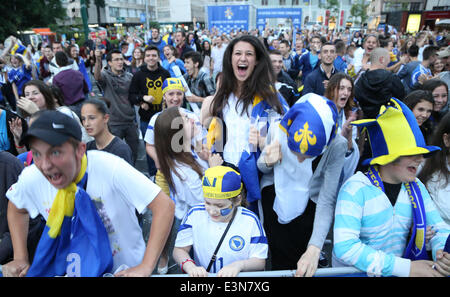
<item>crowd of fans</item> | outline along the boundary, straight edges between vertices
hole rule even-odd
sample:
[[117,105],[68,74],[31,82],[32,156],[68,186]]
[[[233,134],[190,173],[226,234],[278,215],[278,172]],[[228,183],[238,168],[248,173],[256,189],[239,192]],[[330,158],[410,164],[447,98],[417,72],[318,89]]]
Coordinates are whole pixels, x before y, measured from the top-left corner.
[[[312,276],[318,267],[353,266],[374,275],[450,275],[450,255],[442,250],[450,228],[450,122],[448,92],[450,81],[450,32],[424,30],[412,35],[394,31],[307,30],[288,32],[270,29],[220,34],[217,30],[177,31],[163,34],[154,27],[148,40],[135,32],[121,36],[115,48],[107,36],[90,38],[83,43],[53,41],[34,48],[11,35],[1,46],[0,143],[2,171],[0,225],[0,260],[9,275],[22,275],[27,272],[43,230],[51,205],[38,206],[39,213],[25,203],[14,206],[11,217],[26,208],[29,214],[27,267],[17,264],[17,228],[12,228],[8,204],[17,203],[28,196],[21,187],[33,187],[26,172],[35,166],[45,175],[44,164],[36,159],[42,152],[36,141],[22,141],[27,137],[41,138],[31,124],[53,116],[47,111],[57,111],[72,119],[80,130],[80,141],[88,151],[99,150],[119,157],[126,162],[87,155],[89,173],[89,159],[116,172],[108,163],[118,162],[124,173],[115,175],[114,181],[124,177],[116,196],[127,201],[127,210],[135,208],[136,216],[125,217],[137,221],[121,230],[106,203],[95,204],[99,213],[106,207],[103,219],[110,240],[115,270],[124,263],[131,268],[117,274],[130,275],[168,273],[170,260],[179,263],[182,271],[194,276],[206,276],[209,271],[222,276],[236,276],[240,271],[295,269],[298,276]],[[369,210],[378,215],[381,205],[393,213],[387,217],[404,222],[387,227],[385,222],[371,221],[366,212],[358,218],[349,201],[366,210],[372,189],[360,195],[353,176],[373,170],[373,163],[363,162],[380,154],[376,146],[380,140],[387,144],[385,155],[391,155],[396,137],[377,139],[364,123],[376,119],[384,130],[382,115],[390,106],[404,112],[416,140],[414,147],[439,147],[440,151],[407,167],[419,181],[427,215],[426,242],[432,260],[420,266],[415,258],[406,264],[399,260],[411,235],[412,215],[394,213],[405,194],[400,186],[408,181],[385,178],[388,172],[399,173],[388,163],[377,163],[388,199],[378,197]],[[141,177],[128,167],[136,167],[141,139],[145,142],[147,185],[132,187]],[[135,240],[138,229],[148,246],[134,248],[113,236],[131,230],[133,235],[126,240]],[[359,249],[356,245],[343,246],[343,240],[355,240],[341,231],[361,233],[358,243],[371,249]],[[332,229],[335,237],[333,255],[326,255],[322,249]],[[168,197],[175,203],[165,214],[152,203]],[[361,220],[357,228],[341,218],[353,215]],[[405,127],[393,120],[386,125],[401,134]],[[128,198],[140,190],[152,192],[152,198],[139,202],[144,193]],[[50,186],[57,188],[58,173],[47,177]],[[392,161],[420,153],[400,153]],[[371,253],[364,261],[353,253]],[[162,221],[161,215],[169,216],[170,222]],[[427,156],[434,150],[430,149],[419,154]],[[379,235],[393,232],[393,237]],[[35,195],[47,195],[40,190]]]

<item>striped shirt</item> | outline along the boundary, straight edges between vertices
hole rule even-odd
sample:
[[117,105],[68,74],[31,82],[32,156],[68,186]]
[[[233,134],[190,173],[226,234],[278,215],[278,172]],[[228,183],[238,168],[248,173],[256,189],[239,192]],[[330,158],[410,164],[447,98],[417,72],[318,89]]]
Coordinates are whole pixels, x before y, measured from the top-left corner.
[[[370,180],[362,173],[358,172],[347,181],[340,190],[337,201],[335,213],[334,236],[334,255],[341,262],[367,272],[369,275],[386,276],[409,276],[411,260],[401,258],[406,247],[410,230],[413,223],[411,203],[404,185],[402,186],[395,205],[392,206],[387,196],[380,190],[371,184]],[[446,240],[450,232],[450,227],[444,223],[426,189],[422,183],[416,179],[422,194],[426,215],[426,225],[435,227],[436,234],[430,241],[434,259],[437,250],[444,248]]]

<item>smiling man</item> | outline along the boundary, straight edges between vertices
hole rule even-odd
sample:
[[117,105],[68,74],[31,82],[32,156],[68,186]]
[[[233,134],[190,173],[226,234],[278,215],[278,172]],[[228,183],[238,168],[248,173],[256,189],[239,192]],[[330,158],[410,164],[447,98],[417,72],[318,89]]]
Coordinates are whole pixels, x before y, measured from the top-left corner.
[[[158,47],[151,45],[144,50],[144,63],[134,75],[132,79],[129,91],[129,100],[133,103],[140,106],[138,113],[140,117],[140,129],[143,135],[145,135],[151,117],[162,110],[162,101],[163,97],[162,88],[164,80],[170,77],[170,73],[161,66],[159,62],[160,58],[160,53]],[[156,175],[156,167],[153,161],[150,157],[147,157],[148,172],[150,176]]]
[[[90,151],[86,153],[86,144],[81,141],[81,129],[75,120],[57,111],[44,111],[34,122],[22,139],[22,143],[27,144],[31,149],[35,163],[24,170],[17,183],[8,190],[7,195],[9,200],[8,219],[14,250],[14,260],[3,266],[3,276],[53,276],[66,274],[70,264],[67,259],[74,247],[75,222],[88,213],[80,213],[80,199],[87,197],[94,210],[87,218],[92,221],[100,222],[98,232],[93,238],[99,238],[98,234],[107,234],[111,254],[105,249],[101,250],[94,247],[94,262],[99,260],[99,255],[112,258],[112,266],[105,270],[100,270],[100,275],[105,272],[114,272],[120,265],[124,264],[131,268],[119,273],[120,276],[149,276],[153,271],[168,235],[174,210],[174,203],[155,184],[121,158],[101,151]],[[33,218],[39,214],[43,216],[49,228],[48,236],[66,243],[46,251],[45,238],[47,227],[39,244],[37,254],[41,251],[42,257],[36,256],[30,267],[26,241],[27,237],[28,215]],[[151,230],[152,235],[146,248],[134,210],[143,213],[147,207],[153,212],[153,220]],[[80,270],[83,271],[87,259],[80,255]],[[89,228],[90,232],[83,230],[81,236],[88,236],[94,230]],[[52,233],[54,227],[59,228],[60,232]],[[81,250],[88,250],[89,246],[82,245]],[[70,221],[67,225],[65,217]]]
[[319,54],[320,63],[319,67],[312,71],[305,80],[304,83],[303,95],[310,93],[314,93],[319,95],[323,95],[330,79],[337,71],[333,65],[335,60],[337,56],[335,44],[327,43],[322,46],[321,51]]

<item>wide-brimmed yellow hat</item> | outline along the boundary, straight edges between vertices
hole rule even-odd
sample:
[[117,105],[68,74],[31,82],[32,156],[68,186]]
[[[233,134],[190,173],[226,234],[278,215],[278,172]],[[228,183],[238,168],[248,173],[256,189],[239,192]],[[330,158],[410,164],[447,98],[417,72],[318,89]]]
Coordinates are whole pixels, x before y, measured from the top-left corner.
[[365,165],[385,165],[392,162],[402,156],[409,156],[422,154],[426,157],[441,149],[436,146],[427,146],[422,133],[412,111],[403,103],[399,99],[392,98],[386,106],[382,106],[376,119],[365,119],[352,122],[351,125],[361,126],[366,128],[368,132],[368,136],[372,152],[372,158],[364,160],[361,164]]

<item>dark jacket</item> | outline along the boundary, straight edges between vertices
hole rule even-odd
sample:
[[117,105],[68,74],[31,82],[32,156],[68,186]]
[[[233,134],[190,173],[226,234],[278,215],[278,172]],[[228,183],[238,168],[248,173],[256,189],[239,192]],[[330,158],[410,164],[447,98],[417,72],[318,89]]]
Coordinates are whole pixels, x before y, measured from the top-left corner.
[[302,94],[303,95],[310,93],[314,93],[323,96],[325,91],[325,88],[323,83],[325,80],[329,80],[336,72],[337,74],[337,70],[333,67],[330,78],[329,76],[328,78],[326,74],[322,69],[323,68],[319,66],[307,76],[304,82],[304,88]]
[[[297,71],[297,76],[300,69],[302,72],[302,82],[304,83],[307,76],[315,69],[319,67],[320,63],[320,58],[314,68],[312,66],[310,63],[310,58],[311,52],[301,55],[298,59],[294,59],[294,65],[295,66],[291,67]],[[290,72],[290,74],[292,78],[292,74]]]
[[281,70],[277,77],[277,81],[276,86],[277,90],[279,91],[286,101],[290,107],[300,98],[300,94],[298,91],[297,85],[296,84],[289,74],[282,70]]
[[181,48],[177,47],[176,46],[176,50],[177,50],[179,54],[179,58],[184,61],[184,60],[186,53],[193,51],[194,51],[192,47],[191,47],[185,43]]
[[389,71],[382,69],[376,69],[378,70],[367,71],[361,74],[355,85],[355,97],[363,111],[364,117],[374,119],[378,115],[380,107],[388,103],[391,98],[395,98],[403,101],[405,94],[405,89],[400,79],[396,75]]
[[145,95],[152,95],[155,99],[150,106],[150,110],[145,110],[140,107],[138,111],[142,122],[149,122],[151,117],[156,113],[162,110],[162,85],[165,79],[170,78],[170,73],[161,66],[159,65],[155,71],[148,70],[147,65],[143,64],[134,75],[132,79],[129,91],[129,100],[132,104],[139,105],[144,102],[143,97]]

